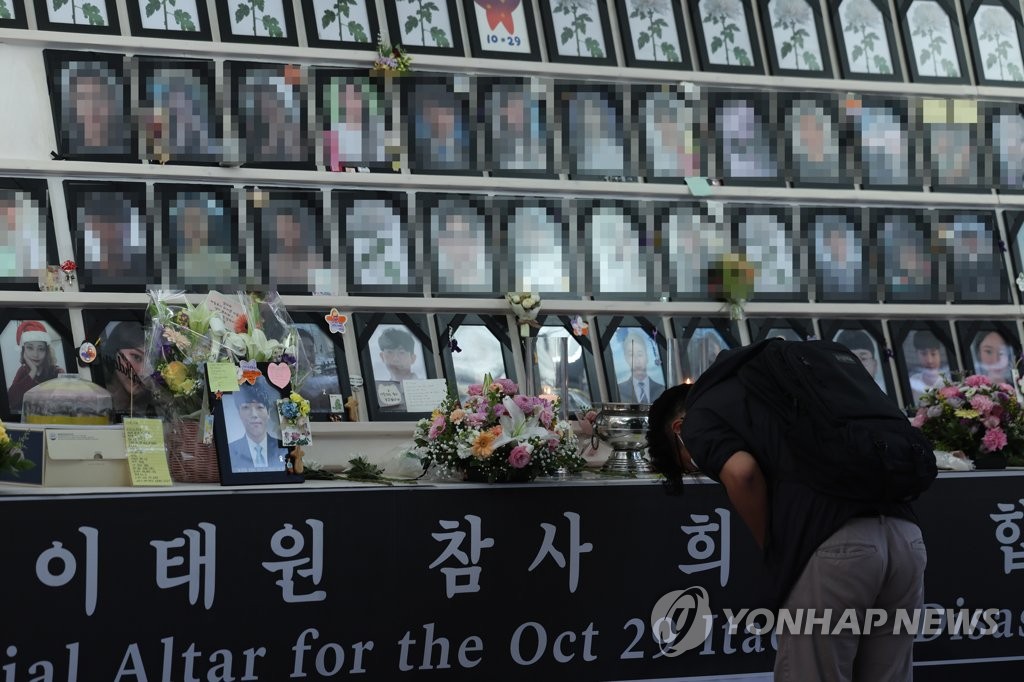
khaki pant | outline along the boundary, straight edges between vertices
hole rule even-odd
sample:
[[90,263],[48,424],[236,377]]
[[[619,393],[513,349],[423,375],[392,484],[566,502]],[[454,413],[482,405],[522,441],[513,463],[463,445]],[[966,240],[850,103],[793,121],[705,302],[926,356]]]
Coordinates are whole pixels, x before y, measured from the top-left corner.
[[844,609],[857,609],[858,623],[865,624],[865,609],[886,609],[888,618],[886,624],[865,635],[853,634],[848,627],[840,634],[792,635],[787,632],[780,633],[774,674],[776,682],[901,682],[912,680],[912,658],[913,634],[892,635],[896,609],[917,609],[923,606],[923,576],[927,555],[919,528],[908,520],[886,517],[853,518],[821,544],[808,562],[785,604],[786,609],[813,608],[819,618],[824,609],[832,609],[831,629],[835,627]]

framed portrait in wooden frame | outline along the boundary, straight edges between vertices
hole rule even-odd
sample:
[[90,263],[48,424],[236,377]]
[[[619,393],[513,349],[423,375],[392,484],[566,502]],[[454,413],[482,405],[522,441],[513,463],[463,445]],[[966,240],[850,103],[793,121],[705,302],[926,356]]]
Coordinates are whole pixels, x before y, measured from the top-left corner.
[[948,321],[908,320],[889,321],[889,326],[905,407],[908,412],[916,408],[920,397],[927,391],[944,386],[944,380],[951,380],[960,370],[954,350],[953,339]]
[[1021,346],[1016,324],[1012,321],[1004,320],[963,320],[954,322],[954,326],[959,341],[961,365],[967,375],[978,374],[986,377],[995,384],[1008,384],[1019,395],[1020,390],[1017,381],[1020,377],[1020,368],[1022,360]]
[[681,358],[677,358],[681,383],[693,383],[709,368],[721,351],[741,346],[738,322],[724,317],[684,317],[679,316],[670,318],[669,322],[674,338],[679,342]]
[[352,394],[342,334],[332,333],[323,313],[303,312],[291,312],[294,326],[303,347],[303,353],[309,360],[310,372],[298,385],[297,392],[310,402],[310,421],[348,421],[348,413],[345,403]]
[[598,340],[603,362],[610,401],[639,404],[650,404],[659,397],[666,387],[666,379],[663,355],[667,344],[664,334],[659,329],[661,321],[645,316],[599,316],[596,321],[596,331],[592,330]]
[[1024,55],[1021,50],[1024,45],[1024,24],[1019,3],[1012,0],[965,0],[964,5],[967,34],[973,59],[974,69],[977,82],[983,85],[1003,85],[1024,82]]
[[[528,357],[526,340],[522,339],[526,371],[532,373],[536,393],[559,393],[560,388],[557,384],[558,365],[561,361],[559,339],[568,338],[567,370],[569,395],[567,411],[570,418],[577,417],[591,408],[595,402],[601,401],[594,357],[594,345],[589,333],[577,334],[574,328],[572,317],[567,315],[551,315],[539,314],[536,321],[540,327],[529,327],[529,335],[533,339],[534,357]],[[520,389],[525,392],[525,383]]]
[[447,394],[447,385],[444,379],[438,379],[434,361],[434,354],[426,315],[416,314],[375,312],[355,315],[355,329],[364,383],[363,392],[371,421],[414,421],[428,416]]
[[70,2],[54,2],[54,0],[34,0],[36,23],[39,30],[118,35],[121,33],[116,1],[112,0],[94,0],[88,3]]
[[57,248],[46,180],[35,180],[7,177],[0,177],[0,239],[2,260],[0,264],[0,284],[4,289],[37,291],[39,284],[39,271],[48,264],[58,262]]
[[536,61],[540,59],[540,52],[531,2],[480,2],[476,0],[462,0],[470,43],[470,51],[473,57]]
[[77,367],[76,356],[68,311],[50,308],[4,308],[0,313],[0,369],[3,380],[3,394],[0,404],[4,421],[20,421],[25,393],[40,384],[66,373],[73,373]]
[[856,355],[878,387],[899,404],[890,362],[891,351],[886,345],[882,322],[877,320],[857,320],[825,318],[818,320],[822,339],[843,345]]
[[375,49],[380,29],[377,16],[376,3],[372,0],[301,0],[301,4],[306,32],[306,40],[309,47],[351,49]]
[[436,316],[437,334],[449,392],[457,393],[461,401],[468,397],[468,387],[473,384],[482,384],[485,374],[490,374],[492,379],[505,378],[517,381],[511,338],[507,318],[503,315],[483,315],[459,313],[441,313]]
[[128,13],[130,31],[133,36],[194,40],[211,40],[212,32],[207,9],[207,3],[203,0],[176,0],[172,2],[165,0],[126,0]]
[[289,472],[292,447],[284,446],[277,403],[291,394],[291,383],[281,387],[270,383],[266,374],[269,363],[256,363],[261,374],[251,382],[243,381],[234,392],[210,392],[209,400],[214,418],[214,441],[216,445],[221,485],[239,485],[305,482],[303,475]]

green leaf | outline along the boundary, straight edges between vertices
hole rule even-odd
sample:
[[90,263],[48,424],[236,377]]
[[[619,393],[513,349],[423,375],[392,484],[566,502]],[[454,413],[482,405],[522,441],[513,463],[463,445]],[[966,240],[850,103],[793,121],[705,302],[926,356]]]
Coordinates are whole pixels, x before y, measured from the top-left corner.
[[809,70],[818,71],[822,70],[822,68],[818,62],[817,57],[813,53],[809,51],[805,51],[803,55],[804,60],[807,65]]
[[356,42],[366,43],[371,42],[367,35],[363,26],[358,22],[354,20],[348,22],[347,27]]
[[591,37],[587,37],[584,42],[585,46],[592,57],[597,58],[603,58],[604,56],[603,50],[597,40]]
[[994,66],[997,62],[999,58],[999,55],[992,53],[994,54],[989,54],[986,60],[985,64],[986,68],[990,68]]
[[680,62],[681,60],[679,55],[676,50],[675,46],[672,43],[666,42],[661,43],[661,49],[666,58],[667,61],[674,62]]
[[575,33],[570,27],[565,27],[560,35],[561,44],[565,44],[574,38]]
[[859,45],[858,45],[853,48],[851,55],[851,61],[855,61],[861,57],[864,53],[864,49]]
[[438,47],[443,48],[449,48],[450,44],[446,33],[441,27],[433,26],[430,31],[430,36]]
[[356,0],[338,0],[335,4],[337,9],[340,14],[347,18],[350,16],[351,7],[350,6],[354,4]]
[[240,3],[236,9],[235,14],[235,23],[241,23],[250,13],[250,7],[244,3]]
[[946,75],[952,78],[956,78],[960,76],[959,69],[955,63],[948,59],[945,58],[940,61],[942,67],[946,73]]
[[405,22],[404,29],[407,34],[411,34],[419,25],[419,19],[414,15],[410,15]]
[[88,19],[88,24],[96,26],[105,26],[106,24],[102,15],[101,11],[97,6],[90,3],[84,3],[81,8],[84,16]]
[[277,18],[266,14],[264,14],[261,19],[264,28],[267,32],[268,36],[275,38],[283,38],[284,34]]
[[712,41],[710,46],[711,50],[711,53],[714,53],[723,47],[724,44],[722,38],[717,35]]
[[891,74],[892,72],[891,68],[888,62],[885,58],[880,55],[875,55],[873,61],[877,69],[880,74]]
[[928,62],[931,56],[930,50],[922,50],[920,55],[919,60],[922,65]]
[[1019,66],[1013,63],[1009,63],[1006,68],[1010,72],[1012,80],[1017,81],[1024,81],[1024,73]]
[[784,42],[781,47],[780,54],[782,59],[784,59],[792,52],[794,48],[792,42]]
[[643,49],[647,44],[651,42],[651,38],[650,34],[646,32],[641,32],[638,38],[637,43],[638,50]]
[[322,27],[326,29],[330,24],[334,23],[338,19],[337,14],[333,11],[329,9],[325,9],[323,13],[321,21]]
[[265,10],[265,0],[250,0],[254,7],[263,13]]
[[55,10],[59,9],[65,5],[70,1],[68,0],[53,0],[53,7]]
[[189,13],[184,10],[178,9],[173,14],[173,18],[178,25],[181,31],[188,32],[195,32],[197,29]]
[[746,51],[741,48],[737,46],[733,50],[733,54],[736,58],[740,65],[745,66],[751,66],[752,63]]
[[161,9],[161,0],[149,0],[145,8],[146,17],[150,17],[154,14]]

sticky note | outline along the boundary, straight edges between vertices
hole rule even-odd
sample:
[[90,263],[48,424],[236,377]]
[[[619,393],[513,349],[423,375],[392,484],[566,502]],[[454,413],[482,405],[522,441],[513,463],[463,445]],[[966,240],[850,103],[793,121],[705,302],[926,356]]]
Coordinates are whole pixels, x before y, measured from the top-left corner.
[[172,482],[165,453],[161,452],[129,453],[128,458],[129,472],[133,486],[171,486]]
[[145,453],[149,452],[160,453],[162,457],[165,452],[164,442],[163,423],[160,419],[150,418],[124,418],[123,423],[127,453]]
[[220,391],[226,393],[232,392],[238,390],[238,383],[237,368],[233,362],[207,362],[207,373],[209,389],[212,392]]
[[923,120],[924,124],[944,124],[948,122],[948,114],[947,101],[943,99],[924,99],[922,104],[923,108]]
[[712,194],[712,187],[706,177],[687,177],[685,180],[690,192],[694,196],[706,196]]
[[953,123],[958,124],[978,124],[978,112],[977,101],[973,100],[954,100],[953,115]]

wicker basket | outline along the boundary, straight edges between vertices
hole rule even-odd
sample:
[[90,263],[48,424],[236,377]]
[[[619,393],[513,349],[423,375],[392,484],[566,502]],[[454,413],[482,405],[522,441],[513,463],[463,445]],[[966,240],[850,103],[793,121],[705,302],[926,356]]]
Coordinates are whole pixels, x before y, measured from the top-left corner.
[[199,437],[199,422],[190,420],[174,420],[169,423],[168,446],[168,459],[171,476],[174,481],[186,483],[220,483],[216,446],[202,443]]

